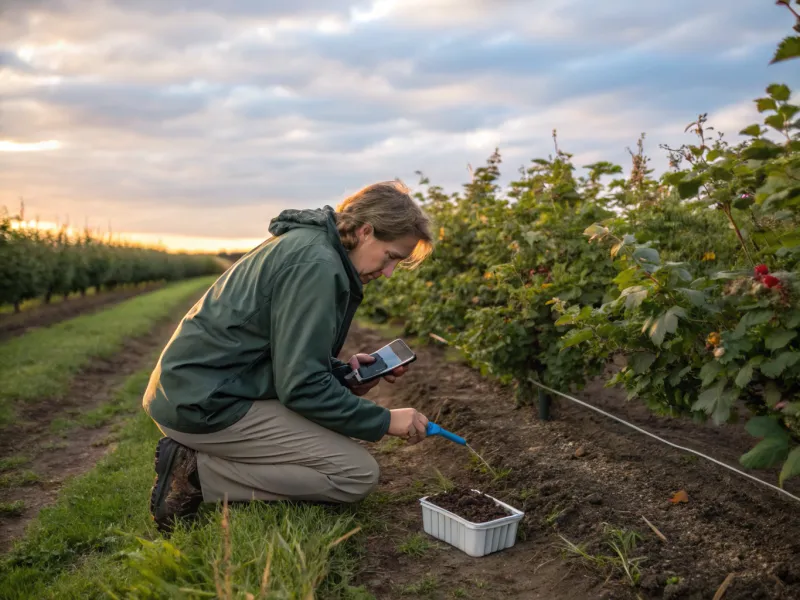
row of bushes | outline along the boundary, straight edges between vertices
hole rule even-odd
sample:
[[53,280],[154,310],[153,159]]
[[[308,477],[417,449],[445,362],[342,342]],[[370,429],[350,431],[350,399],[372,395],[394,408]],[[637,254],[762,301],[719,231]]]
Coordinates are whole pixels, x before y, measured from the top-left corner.
[[77,236],[68,235],[66,229],[48,231],[20,226],[20,221],[0,215],[0,305],[13,305],[18,312],[21,303],[29,299],[42,298],[48,303],[53,296],[67,296],[73,293],[85,294],[89,289],[110,290],[122,285],[161,281],[170,281],[221,272],[223,262],[213,256],[169,253],[163,250],[107,241],[86,232]]
[[671,167],[667,173],[654,178],[641,138],[627,177],[620,166],[603,161],[586,166],[586,175],[577,176],[571,155],[555,146],[554,155],[535,160],[504,190],[498,185],[501,157],[496,151],[459,193],[447,194],[422,176],[418,199],[436,222],[438,239],[434,256],[415,271],[402,271],[369,287],[363,309],[375,320],[403,320],[408,335],[440,335],[462,349],[474,366],[514,386],[520,404],[532,401],[535,380],[562,389],[578,386],[601,371],[611,356],[624,356],[627,363],[608,385],[620,385],[661,414],[727,422],[749,412],[748,430],[761,441],[740,460],[750,468],[784,465],[779,482],[800,473],[800,146],[800,106],[792,103],[789,87],[775,83],[754,103],[765,124],[744,128],[745,142],[730,144],[712,130],[703,114],[687,128],[697,141],[668,149]]

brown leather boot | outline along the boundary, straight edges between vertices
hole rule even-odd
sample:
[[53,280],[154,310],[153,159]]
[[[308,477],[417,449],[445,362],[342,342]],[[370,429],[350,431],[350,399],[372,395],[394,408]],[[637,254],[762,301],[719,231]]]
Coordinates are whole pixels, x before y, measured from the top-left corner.
[[202,501],[202,493],[197,468],[196,451],[180,444],[167,436],[158,441],[155,453],[155,464],[156,478],[151,492],[150,511],[159,531],[169,534],[177,520],[194,518]]

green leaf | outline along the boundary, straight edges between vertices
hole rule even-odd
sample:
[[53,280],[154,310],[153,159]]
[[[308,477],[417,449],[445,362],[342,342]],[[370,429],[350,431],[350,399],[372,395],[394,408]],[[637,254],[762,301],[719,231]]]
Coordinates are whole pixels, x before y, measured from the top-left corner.
[[620,298],[625,298],[625,306],[626,310],[631,310],[639,307],[647,296],[648,294],[648,289],[642,286],[633,286],[621,291]]
[[523,236],[530,246],[534,246],[537,241],[545,241],[546,237],[544,233],[537,231],[528,231],[523,234]]
[[590,237],[590,241],[597,237],[603,236],[609,233],[608,227],[604,227],[598,224],[593,224],[584,230],[583,234]]
[[696,177],[695,179],[685,180],[678,183],[677,188],[680,198],[685,199],[696,196],[702,184],[702,179]]
[[771,350],[777,350],[784,347],[793,339],[797,336],[797,331],[778,330],[768,335],[765,340],[766,347]]
[[754,137],[759,137],[761,133],[761,127],[757,124],[753,124],[740,131],[740,135],[746,135]]
[[668,378],[668,382],[673,386],[677,386],[681,381],[686,374],[691,371],[691,365],[681,368],[675,368]]
[[[772,64],[794,58],[800,57],[800,36],[786,36],[779,44],[773,57],[769,63]],[[788,94],[786,99],[788,100]]]
[[701,410],[711,415],[714,422],[718,425],[728,421],[733,404],[737,398],[739,393],[735,388],[726,390],[727,378],[721,380],[715,385],[709,388],[700,394],[697,401],[692,405],[692,410]]
[[752,327],[769,322],[774,316],[774,311],[766,309],[768,310],[755,310],[745,313],[741,318],[734,332],[734,337],[741,337]]
[[777,111],[784,117],[785,121],[789,121],[800,111],[800,107],[790,104],[783,104]]
[[639,247],[634,251],[633,256],[636,261],[640,263],[644,262],[654,264],[660,264],[660,260],[658,251],[652,248],[643,247]]
[[746,160],[767,160],[775,158],[783,154],[784,150],[779,146],[770,141],[760,139],[755,141],[749,146],[743,150],[742,155]]
[[793,310],[786,318],[785,323],[787,327],[792,328],[796,328],[800,323],[800,310]]
[[637,374],[642,374],[650,368],[655,361],[657,357],[655,354],[648,352],[637,352],[630,357],[629,362],[631,369]]
[[786,458],[788,451],[788,437],[784,438],[767,438],[758,443],[755,447],[745,454],[740,457],[740,464],[747,468],[751,469],[768,468],[774,466]]
[[779,377],[786,368],[795,365],[800,359],[800,352],[783,352],[776,358],[766,362],[761,365],[760,369],[763,374],[768,377],[773,378]]
[[637,279],[638,271],[637,267],[631,267],[620,272],[613,280],[620,288],[627,288],[633,282]]
[[570,333],[563,338],[563,348],[568,348],[579,344],[592,338],[594,334],[591,329],[582,329]]
[[780,114],[771,115],[765,119],[765,123],[770,126],[779,131],[782,131],[785,126],[785,117]]
[[675,306],[660,315],[649,327],[648,334],[654,344],[659,347],[661,346],[667,333],[675,333],[678,323],[678,317],[686,317],[685,309]]
[[777,110],[777,105],[776,101],[772,98],[760,98],[756,100],[757,110],[762,113],[768,110]]
[[707,154],[706,158],[708,162],[712,162],[719,158],[722,154],[720,150],[715,149],[711,149]]
[[694,290],[687,288],[677,288],[677,290],[685,295],[694,306],[699,307],[706,307],[706,299],[705,295],[702,291]]
[[789,454],[784,464],[779,477],[779,485],[783,488],[783,483],[790,478],[795,476],[800,475],[800,446],[796,446]]
[[702,382],[702,387],[706,387],[714,381],[723,368],[722,364],[715,360],[708,362],[701,368],[700,375]]
[[771,416],[756,416],[749,420],[745,427],[746,431],[755,438],[780,437],[784,436],[788,438],[788,434],[783,428],[776,418]]
[[735,384],[740,388],[745,388],[749,384],[752,379],[754,368],[751,363],[746,363],[739,372],[735,380]]
[[774,381],[768,381],[765,386],[764,393],[764,398],[767,405],[772,409],[781,399],[781,393]]
[[783,84],[770,84],[766,89],[767,93],[773,98],[778,101],[783,102],[788,101],[790,97],[791,93],[790,89],[787,85]]

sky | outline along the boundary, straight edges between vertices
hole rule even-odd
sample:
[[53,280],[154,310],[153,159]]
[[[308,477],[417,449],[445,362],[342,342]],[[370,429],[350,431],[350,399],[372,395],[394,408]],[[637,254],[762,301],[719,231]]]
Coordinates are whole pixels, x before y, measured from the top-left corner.
[[528,0],[117,0],[3,0],[0,9],[0,204],[14,214],[23,198],[26,218],[120,232],[135,241],[160,242],[174,249],[248,249],[267,237],[269,221],[283,209],[334,206],[348,195],[375,181],[399,178],[416,190],[420,172],[451,193],[468,181],[468,165],[480,166],[497,146],[503,158],[503,180],[507,181],[532,159],[553,153],[552,130],[557,128],[560,148],[573,154],[576,167],[605,159],[629,168],[628,149],[646,132],[645,147],[657,172],[666,168],[666,153],[658,147],[693,142],[683,128],[701,113],[730,140],[759,117],[752,101],[772,82],[800,85],[798,61],[768,65],[776,45],[794,25],[789,11],[770,0]]

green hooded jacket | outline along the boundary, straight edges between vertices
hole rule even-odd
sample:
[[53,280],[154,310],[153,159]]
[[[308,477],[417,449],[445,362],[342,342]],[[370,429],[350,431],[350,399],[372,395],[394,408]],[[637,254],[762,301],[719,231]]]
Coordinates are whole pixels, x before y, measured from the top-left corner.
[[226,428],[244,416],[255,401],[280,401],[283,405],[314,422],[347,436],[373,442],[387,434],[390,418],[389,410],[355,395],[342,382],[342,376],[351,368],[335,357],[340,353],[353,317],[363,297],[363,285],[339,238],[332,207],[312,210],[285,210],[269,224],[270,238],[238,260],[212,286],[181,321],[156,364],[143,399],[144,410],[160,425],[185,433],[212,433]]

